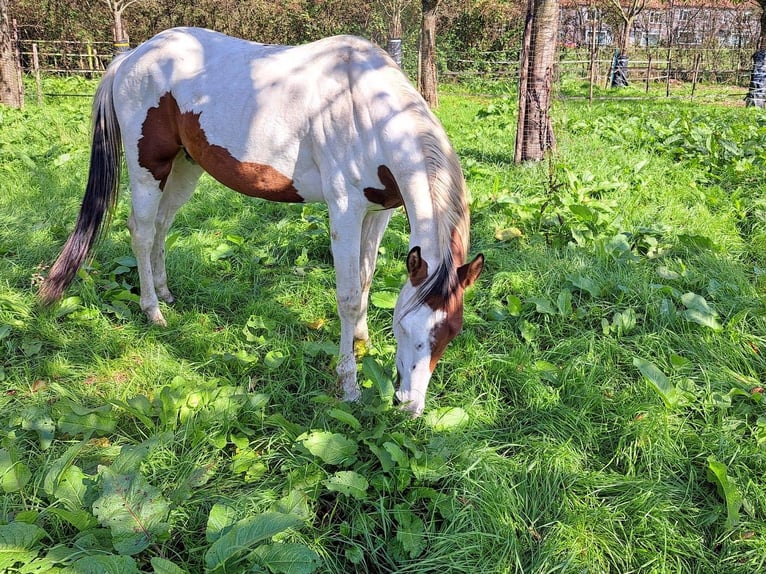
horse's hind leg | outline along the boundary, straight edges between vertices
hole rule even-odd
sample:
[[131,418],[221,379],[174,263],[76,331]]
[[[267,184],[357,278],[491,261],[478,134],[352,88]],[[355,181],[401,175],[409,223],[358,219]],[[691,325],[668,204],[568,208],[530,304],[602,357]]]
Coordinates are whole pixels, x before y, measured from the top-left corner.
[[165,240],[168,232],[180,207],[188,201],[194,190],[202,171],[201,167],[181,156],[174,161],[172,170],[166,182],[159,205],[155,221],[155,239],[153,243],[151,254],[151,266],[155,291],[160,299],[172,304],[174,298],[167,285],[167,277],[165,261]]
[[165,327],[166,322],[159,308],[157,295],[155,291],[151,260],[151,256],[155,240],[155,223],[162,195],[158,182],[154,180],[150,176],[138,177],[131,173],[131,200],[132,206],[128,226],[131,236],[131,245],[136,258],[140,284],[140,306],[151,322]]

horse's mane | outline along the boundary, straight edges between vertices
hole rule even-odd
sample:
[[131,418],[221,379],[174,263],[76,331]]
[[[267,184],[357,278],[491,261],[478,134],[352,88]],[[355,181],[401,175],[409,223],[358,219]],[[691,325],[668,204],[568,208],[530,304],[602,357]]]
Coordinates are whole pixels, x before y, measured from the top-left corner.
[[458,288],[458,279],[456,265],[462,265],[468,253],[470,217],[466,201],[466,185],[458,158],[452,147],[442,126],[428,109],[424,108],[417,114],[422,148],[425,160],[430,194],[433,202],[434,222],[436,226],[437,243],[441,251],[440,260],[427,280],[418,286],[413,303],[422,304],[429,300],[446,301]]
[[406,102],[406,107],[417,130],[427,173],[427,180],[433,206],[433,222],[436,227],[436,244],[441,251],[439,261],[427,263],[436,265],[428,279],[419,285],[409,305],[413,307],[431,300],[445,301],[458,289],[458,279],[456,265],[463,265],[468,252],[470,219],[466,199],[466,186],[458,158],[442,125],[429,109],[426,103],[390,57],[381,48],[377,52],[385,60],[390,74],[386,75],[390,86],[394,87]]

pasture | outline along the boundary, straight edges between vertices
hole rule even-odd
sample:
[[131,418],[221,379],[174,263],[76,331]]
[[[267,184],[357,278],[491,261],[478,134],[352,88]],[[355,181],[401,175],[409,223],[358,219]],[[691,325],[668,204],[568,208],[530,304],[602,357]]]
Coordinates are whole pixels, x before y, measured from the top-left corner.
[[[515,99],[444,87],[438,112],[460,156],[471,194],[472,252],[486,254],[486,271],[466,295],[465,326],[436,368],[422,418],[412,419],[394,407],[392,307],[405,275],[408,229],[403,213],[395,214],[381,246],[370,311],[371,348],[360,363],[361,403],[338,402],[335,369],[339,331],[325,206],[266,203],[230,192],[206,176],[178,217],[167,243],[168,278],[178,302],[162,308],[168,327],[151,326],[137,307],[138,280],[125,224],[129,210],[125,183],[112,225],[60,305],[43,310],[35,302],[36,289],[70,232],[82,198],[88,166],[90,98],[59,98],[18,111],[0,111],[0,572],[307,573],[311,572],[752,573],[766,569],[766,317],[766,116],[762,111],[694,101],[557,102],[553,115],[559,150],[549,163],[514,167]],[[92,93],[96,83],[71,78],[56,80],[61,91]]]

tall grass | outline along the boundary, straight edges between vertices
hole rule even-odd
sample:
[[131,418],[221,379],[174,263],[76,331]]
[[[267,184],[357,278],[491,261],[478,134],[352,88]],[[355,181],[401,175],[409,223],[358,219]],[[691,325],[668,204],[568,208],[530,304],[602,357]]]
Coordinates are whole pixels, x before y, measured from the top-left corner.
[[[548,163],[512,166],[513,99],[463,94],[453,88],[442,95],[441,117],[461,157],[471,193],[473,250],[486,253],[487,272],[467,294],[465,328],[436,369],[423,418],[411,420],[391,406],[393,343],[388,297],[376,298],[371,311],[372,348],[359,374],[366,387],[361,405],[338,403],[333,372],[339,332],[324,207],[268,204],[233,194],[206,177],[179,217],[168,244],[169,278],[179,302],[163,310],[170,325],[165,330],[148,325],[137,307],[137,277],[125,225],[129,203],[125,190],[110,232],[59,308],[44,311],[35,304],[35,287],[73,226],[87,173],[89,101],[64,99],[20,111],[0,110],[0,426],[1,571],[94,572],[627,572],[752,573],[766,568],[766,447],[764,287],[766,116],[756,110],[677,102],[559,103],[554,110],[558,149]],[[397,289],[405,273],[407,220],[397,213],[385,238],[372,292],[382,295]]]

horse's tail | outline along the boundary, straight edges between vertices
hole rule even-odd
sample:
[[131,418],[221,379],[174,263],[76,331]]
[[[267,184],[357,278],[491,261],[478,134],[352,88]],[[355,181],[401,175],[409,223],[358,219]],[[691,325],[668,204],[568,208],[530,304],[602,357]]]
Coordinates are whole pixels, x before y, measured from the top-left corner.
[[122,146],[120,129],[115,112],[113,97],[113,84],[118,63],[114,62],[108,69],[98,87],[94,98],[92,117],[92,143],[87,185],[75,228],[40,288],[39,297],[44,304],[49,304],[59,299],[70,284],[93,246],[108,226],[111,213],[117,201],[120,176]]

